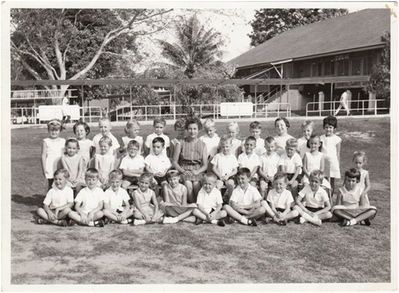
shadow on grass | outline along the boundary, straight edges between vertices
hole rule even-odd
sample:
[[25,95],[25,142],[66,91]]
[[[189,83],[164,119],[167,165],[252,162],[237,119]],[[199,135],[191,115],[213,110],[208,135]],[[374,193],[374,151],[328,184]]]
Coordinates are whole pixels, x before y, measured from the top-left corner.
[[24,196],[17,194],[12,194],[11,198],[13,202],[20,204],[26,205],[27,206],[38,207],[42,206],[43,196],[42,194],[36,194],[29,196]]

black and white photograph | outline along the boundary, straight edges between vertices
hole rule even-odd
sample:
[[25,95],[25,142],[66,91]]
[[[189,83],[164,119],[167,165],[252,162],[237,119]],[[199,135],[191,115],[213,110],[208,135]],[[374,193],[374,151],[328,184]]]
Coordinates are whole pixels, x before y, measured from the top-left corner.
[[236,2],[234,6],[224,2],[115,2],[57,2],[6,2],[2,4],[2,76],[2,286],[3,290],[36,290],[60,284],[72,290],[72,285],[115,285],[114,290],[120,285],[183,285],[234,285],[233,290],[256,288],[307,290],[329,283],[335,290],[397,290],[397,201],[396,194],[397,158],[396,108],[397,82],[397,2]]

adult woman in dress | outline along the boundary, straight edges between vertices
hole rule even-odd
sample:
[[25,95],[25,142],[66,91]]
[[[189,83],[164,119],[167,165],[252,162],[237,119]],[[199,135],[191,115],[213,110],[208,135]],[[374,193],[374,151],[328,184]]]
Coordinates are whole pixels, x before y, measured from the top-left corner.
[[186,132],[186,136],[180,143],[176,145],[173,156],[173,162],[174,168],[182,174],[184,184],[187,188],[187,199],[188,203],[195,203],[197,194],[201,187],[200,183],[204,172],[207,170],[208,164],[208,155],[205,144],[200,140],[198,138],[199,131],[203,128],[200,119],[196,117],[191,117],[186,120],[185,126]]

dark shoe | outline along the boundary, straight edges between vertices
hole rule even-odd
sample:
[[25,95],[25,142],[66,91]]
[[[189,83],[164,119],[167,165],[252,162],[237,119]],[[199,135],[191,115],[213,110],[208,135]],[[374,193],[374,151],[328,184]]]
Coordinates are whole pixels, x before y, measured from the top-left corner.
[[285,220],[281,220],[277,222],[278,225],[285,226],[287,225],[287,221]]
[[74,226],[76,223],[74,220],[70,219],[68,219],[67,222],[68,226]]
[[67,221],[65,220],[60,220],[58,224],[60,226],[67,227],[68,225]]
[[255,219],[253,217],[252,219],[248,219],[248,225],[251,226],[257,226],[257,223]]
[[197,218],[195,222],[195,225],[199,225],[203,223],[203,220],[199,218]]
[[370,220],[368,219],[365,220],[360,222],[360,225],[370,226],[371,224]]
[[217,221],[217,225],[223,227],[225,226],[225,223],[223,219],[221,219]]
[[234,221],[231,217],[227,216],[224,221],[225,221],[226,224],[233,224],[234,222]]
[[41,224],[39,225],[46,223],[46,221],[44,219],[40,218],[35,218],[35,223],[37,224]]
[[94,226],[97,227],[104,227],[104,221],[100,219],[100,220],[94,222]]
[[348,222],[350,222],[346,219],[344,219],[341,224],[342,227],[344,227],[348,226]]

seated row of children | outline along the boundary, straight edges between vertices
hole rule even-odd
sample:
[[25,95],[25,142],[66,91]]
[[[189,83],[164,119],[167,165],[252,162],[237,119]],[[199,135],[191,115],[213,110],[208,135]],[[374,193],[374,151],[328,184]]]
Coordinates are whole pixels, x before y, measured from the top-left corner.
[[[321,144],[322,137],[311,135],[313,124],[306,122],[303,126],[305,144],[286,133],[289,122],[283,118],[277,119],[275,123],[276,128],[282,130],[283,135],[274,137],[268,137],[264,140],[260,138],[260,125],[257,121],[250,124],[251,136],[245,139],[244,145],[236,138],[238,125],[233,123],[228,125],[229,135],[218,138],[218,145],[210,147],[211,141],[215,145],[216,139],[211,139],[211,134],[216,135],[213,121],[207,120],[205,130],[208,135],[206,139],[209,158],[212,167],[210,168],[217,177],[216,185],[220,190],[224,185],[227,190],[224,195],[224,202],[229,203],[237,182],[233,179],[239,168],[248,168],[250,172],[250,180],[254,185],[259,184],[262,199],[265,199],[272,186],[273,177],[278,171],[286,173],[288,178],[287,185],[296,198],[298,183],[309,184],[310,175],[313,170],[322,170],[331,176],[331,169],[337,169],[336,163],[338,160],[338,176],[339,174],[339,147],[340,139],[335,139],[332,131],[336,128],[337,122],[335,117],[328,117],[323,120],[323,125],[326,132],[323,142],[324,149],[331,149],[334,154],[325,155],[319,151]],[[116,138],[109,132],[110,128],[109,120],[105,119],[99,123],[101,133],[95,136],[92,143],[86,137],[89,131],[88,125],[82,122],[77,123],[73,128],[77,139],[68,139],[65,144],[65,154],[61,156],[61,167],[69,171],[69,185],[75,188],[77,192],[88,183],[84,181],[86,169],[89,164],[97,170],[99,174],[97,185],[105,189],[110,186],[109,175],[113,169],[119,166],[123,173],[121,187],[126,188],[132,184],[138,184],[138,178],[145,171],[153,174],[151,186],[161,185],[166,179],[165,175],[172,165],[166,154],[166,143],[171,140],[159,130],[165,126],[164,122],[154,122],[155,132],[146,138],[146,148],[150,151],[145,160],[141,155],[142,149],[141,140],[137,135],[132,139],[133,128],[138,133],[137,122],[128,122],[125,130],[130,136],[122,138],[127,154],[121,160],[120,165],[116,155],[119,144]],[[49,130],[50,138],[44,140],[42,160],[46,176],[58,166],[53,164],[57,155],[55,151],[60,145],[54,148],[54,143],[63,139],[59,138],[60,126],[59,121],[55,120],[49,123]],[[367,172],[360,165],[362,192],[366,196],[370,186]],[[354,160],[365,161],[365,155],[361,153]],[[324,180],[320,183],[328,189],[329,185],[328,181]],[[99,146],[93,150],[99,154],[92,155],[94,144]],[[324,161],[328,162],[329,168],[324,169]],[[285,152],[280,146],[285,141]],[[174,139],[170,145],[174,145],[179,142]],[[155,188],[158,197],[160,188]],[[162,184],[162,190],[165,195],[164,186],[168,185]],[[243,152],[237,155],[242,147]],[[300,154],[304,152],[302,161]],[[215,154],[219,147],[220,153]],[[303,171],[303,180],[300,179]],[[184,134],[181,130],[179,136]],[[48,186],[52,185],[51,179]],[[334,138],[332,142],[328,138]]]
[[122,188],[122,172],[114,169],[109,175],[110,186],[105,192],[98,186],[99,174],[95,168],[89,168],[85,175],[86,187],[80,190],[74,200],[72,188],[67,185],[68,171],[64,169],[58,169],[54,175],[54,185],[48,192],[43,203],[43,208],[38,208],[36,223],[41,224],[46,222],[63,226],[70,226],[76,223],[82,225],[103,227],[106,222],[125,224],[132,223],[136,225],[155,223],[172,224],[183,220],[199,224],[206,222],[220,226],[237,221],[245,225],[257,226],[257,219],[262,218],[266,224],[268,216],[279,225],[286,225],[289,220],[296,219],[296,223],[301,224],[308,222],[318,226],[322,225],[322,220],[330,219],[333,213],[343,220],[342,225],[350,226],[358,223],[368,225],[376,213],[376,207],[370,206],[365,195],[359,192],[360,172],[353,167],[345,173],[344,185],[340,190],[337,204],[332,209],[328,194],[321,186],[324,176],[320,170],[313,170],[310,175],[310,184],[305,186],[299,193],[295,200],[291,193],[287,188],[287,174],[280,172],[276,173],[273,179],[273,187],[268,193],[267,197],[263,199],[257,188],[250,184],[251,174],[249,168],[240,168],[237,173],[238,186],[234,188],[228,203],[224,205],[220,191],[217,187],[217,178],[215,174],[208,173],[203,176],[202,187],[198,194],[196,204],[187,204],[187,188],[180,182],[180,174],[175,170],[171,170],[166,173],[167,183],[163,185],[163,199],[157,198],[154,191],[150,188],[153,178],[151,173],[145,173],[141,174],[138,181],[138,189],[134,190],[131,201],[127,191]]

